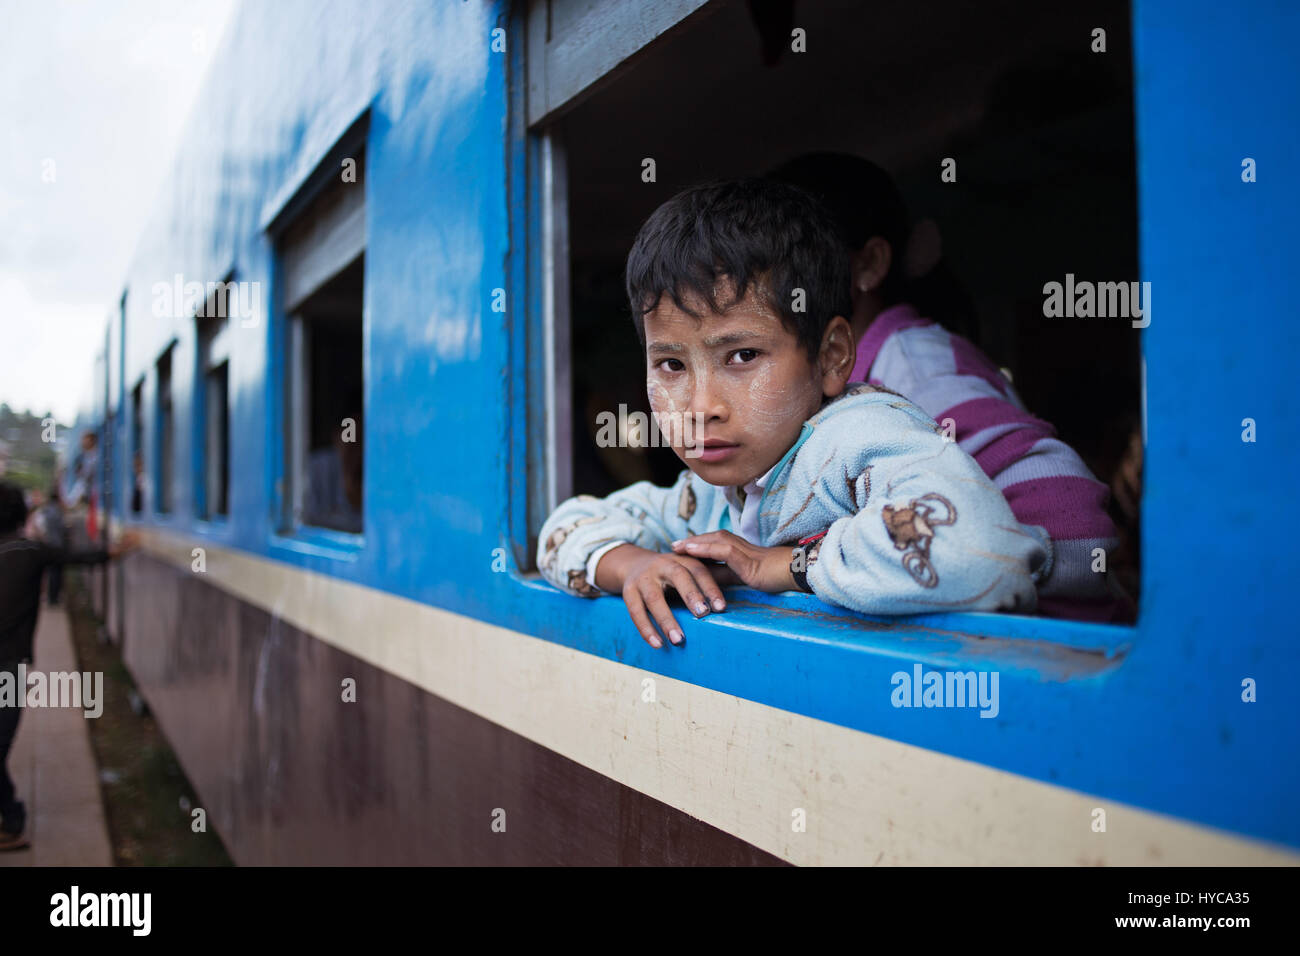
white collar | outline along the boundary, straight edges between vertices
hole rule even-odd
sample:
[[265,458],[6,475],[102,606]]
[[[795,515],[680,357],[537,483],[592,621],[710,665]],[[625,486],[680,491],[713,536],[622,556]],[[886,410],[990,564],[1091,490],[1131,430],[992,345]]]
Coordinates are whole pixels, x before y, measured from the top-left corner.
[[[745,495],[744,503],[747,503],[751,497],[760,498],[764,489],[771,478],[776,467],[775,465],[765,473],[747,484],[742,489]],[[727,486],[724,493],[727,501],[735,506],[738,511],[743,510],[743,504],[737,491],[739,486]]]
[[771,479],[776,467],[775,465],[764,474],[746,485],[744,489],[747,495],[752,494],[761,494],[763,490]]

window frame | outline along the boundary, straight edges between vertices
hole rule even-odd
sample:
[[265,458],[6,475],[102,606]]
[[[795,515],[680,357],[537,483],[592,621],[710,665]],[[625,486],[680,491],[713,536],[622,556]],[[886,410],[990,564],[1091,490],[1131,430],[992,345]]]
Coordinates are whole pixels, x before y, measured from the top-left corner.
[[144,402],[147,375],[141,375],[131,390],[130,434],[129,439],[130,460],[127,472],[131,493],[126,506],[126,513],[139,519],[151,511],[151,502],[146,500],[149,484],[142,490],[140,508],[136,510],[133,506],[136,477],[135,468],[135,460],[137,453],[141,457],[145,476],[151,475],[149,457],[146,451]]
[[[511,533],[519,563],[511,572],[518,585],[531,588],[545,583],[536,569],[537,536],[549,512],[564,498],[563,467],[557,461],[556,437],[568,434],[563,415],[571,396],[558,397],[547,387],[568,382],[568,370],[557,368],[562,351],[552,333],[559,329],[567,349],[569,323],[568,283],[567,180],[556,181],[566,167],[557,109],[595,92],[612,71],[596,63],[585,84],[573,90],[564,104],[552,104],[540,114],[529,106],[520,84],[512,86],[512,156],[526,164],[524,195],[510,202],[512,247],[522,250],[526,295],[515,297],[523,301],[526,346],[529,357],[525,393],[530,410],[515,440],[522,442],[525,468],[511,470],[512,500],[527,502],[525,518],[515,517]],[[1090,660],[1100,653],[1108,661],[1126,655],[1139,634],[1143,601],[1138,595],[1138,620],[1126,625],[988,612],[949,612],[901,617],[872,616],[822,602],[818,597],[791,591],[773,595],[745,587],[728,588],[729,602],[747,605],[743,625],[733,616],[726,623],[710,615],[693,623],[693,627],[789,627],[791,611],[806,619],[804,624],[790,630],[791,639],[806,639],[810,621],[814,629],[877,629],[881,625],[901,631],[947,634],[956,637],[1008,641],[1008,662],[1023,654],[1022,641],[1042,642],[1053,653],[1086,655],[1079,660]],[[1141,429],[1146,444],[1145,332],[1142,337]],[[623,56],[624,62],[661,34],[660,30]],[[515,28],[524,31],[536,30],[524,14]],[[1142,580],[1150,573],[1143,563]],[[707,9],[707,1],[691,12]]]
[[[154,416],[152,442],[153,446],[153,489],[151,509],[155,518],[165,520],[175,518],[175,503],[172,499],[171,486],[175,480],[176,435],[175,418],[175,351],[178,340],[172,339],[161,351],[154,363]],[[165,403],[163,372],[165,362],[167,371]]]
[[[228,523],[229,519],[232,467],[231,458],[229,369],[233,353],[233,336],[229,313],[230,297],[227,293],[225,315],[215,316],[216,292],[199,305],[192,317],[195,333],[195,355],[192,402],[193,430],[193,495],[196,521],[218,526]],[[208,499],[211,491],[209,484],[212,450],[210,376],[223,365],[226,369],[225,410],[225,454],[223,479],[226,493],[226,511],[214,512]],[[236,273],[232,270],[219,282],[223,289],[236,282]]]
[[[269,488],[269,535],[271,552],[281,551],[288,555],[325,558],[347,563],[356,562],[365,546],[368,517],[364,482],[362,497],[362,532],[355,533],[301,523],[298,517],[301,512],[302,478],[305,471],[305,455],[300,440],[304,422],[292,413],[306,402],[297,392],[304,389],[305,334],[298,308],[311,294],[297,296],[292,308],[286,308],[287,281],[283,243],[287,235],[339,175],[343,160],[369,154],[370,111],[368,107],[348,123],[321,159],[303,169],[268,206],[263,216],[262,233],[270,247],[271,297],[269,305],[268,338],[269,360],[267,368],[266,477]],[[362,190],[361,225],[364,235],[360,255],[364,258],[370,246],[368,209],[370,204],[366,164],[358,164],[360,176],[354,185]],[[363,355],[363,414],[370,414],[365,387]],[[363,277],[362,341],[366,341]],[[324,285],[338,275],[337,271],[320,284]]]
[[595,91],[598,83],[612,77],[627,60],[661,36],[712,5],[715,0],[657,0],[652,5],[636,0],[601,0],[600,4],[577,0],[528,0],[523,16],[523,30],[530,53],[523,69],[528,92],[526,100],[527,124],[533,128]]

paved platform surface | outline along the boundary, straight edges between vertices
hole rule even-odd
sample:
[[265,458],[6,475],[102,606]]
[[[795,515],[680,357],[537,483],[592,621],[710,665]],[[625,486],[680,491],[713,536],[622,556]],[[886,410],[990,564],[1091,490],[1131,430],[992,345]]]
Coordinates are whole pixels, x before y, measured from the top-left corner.
[[[89,721],[79,708],[33,708],[24,710],[9,760],[9,769],[27,809],[27,837],[32,844],[29,849],[0,853],[0,866],[112,866],[112,855],[99,784],[98,769],[91,746]],[[48,672],[78,670],[65,610],[42,605],[35,640],[35,660],[30,669]]]

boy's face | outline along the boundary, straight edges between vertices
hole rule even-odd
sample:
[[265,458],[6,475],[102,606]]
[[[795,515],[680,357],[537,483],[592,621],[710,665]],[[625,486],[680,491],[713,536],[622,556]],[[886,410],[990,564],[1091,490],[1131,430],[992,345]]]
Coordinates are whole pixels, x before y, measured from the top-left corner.
[[798,439],[802,424],[822,406],[823,398],[839,395],[848,379],[853,359],[848,323],[837,316],[826,330],[818,360],[813,363],[795,334],[755,294],[752,284],[743,299],[719,315],[694,302],[686,303],[703,314],[702,321],[677,308],[666,294],[644,320],[647,349],[647,389],[651,408],[667,440],[687,466],[706,481],[717,486],[742,486],[766,473]]

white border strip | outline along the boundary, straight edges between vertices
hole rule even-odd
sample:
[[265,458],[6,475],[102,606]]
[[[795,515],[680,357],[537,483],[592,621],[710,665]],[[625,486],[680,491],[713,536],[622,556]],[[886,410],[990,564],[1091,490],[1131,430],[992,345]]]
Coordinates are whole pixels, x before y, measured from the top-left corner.
[[[141,528],[147,550],[188,571],[193,546],[205,547],[208,581],[337,648],[579,763],[792,863],[804,865],[1298,865],[1300,854],[693,685],[359,585],[169,532]],[[1093,809],[1105,809],[1107,832],[1092,832]],[[795,833],[792,822],[798,809],[806,816],[806,831]],[[656,703],[642,702],[645,681],[653,681]]]

